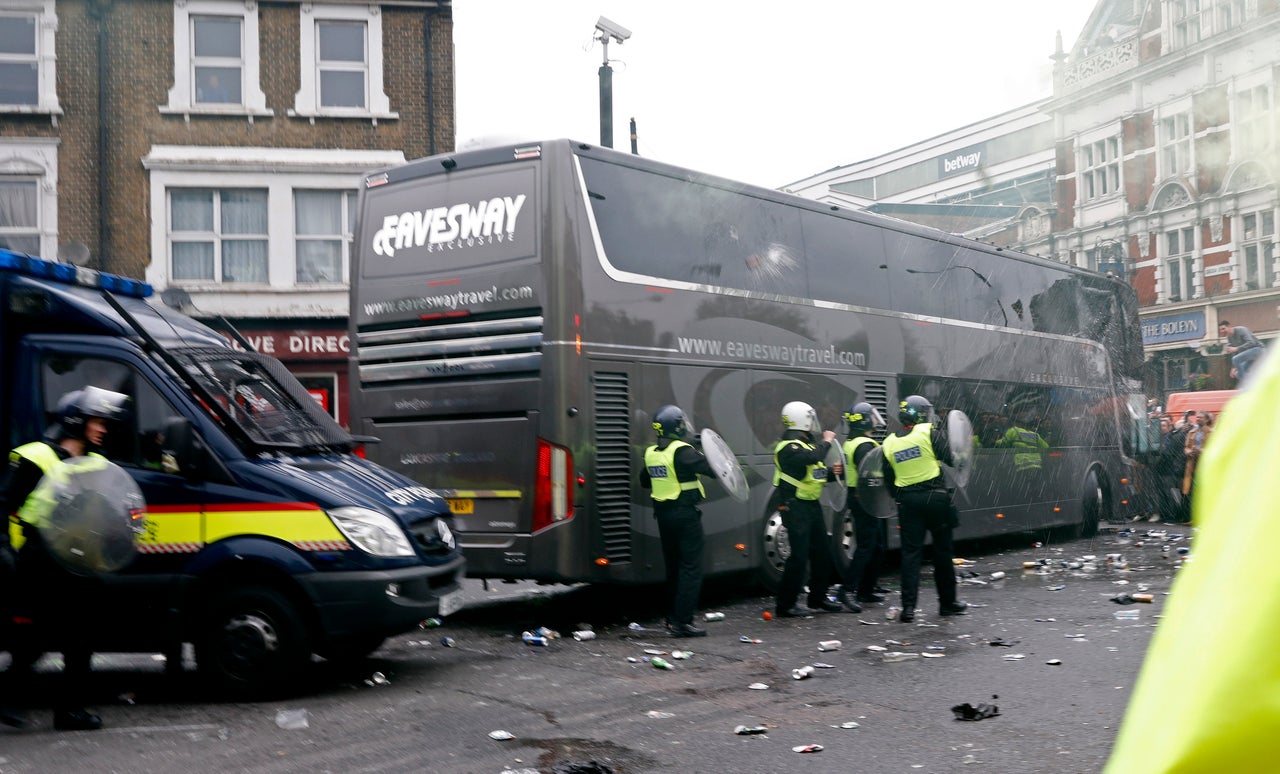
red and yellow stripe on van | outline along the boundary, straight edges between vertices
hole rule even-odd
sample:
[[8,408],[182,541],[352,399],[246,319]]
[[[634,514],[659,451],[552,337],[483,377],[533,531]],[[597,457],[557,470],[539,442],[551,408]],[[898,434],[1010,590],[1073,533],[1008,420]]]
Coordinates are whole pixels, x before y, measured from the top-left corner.
[[324,512],[314,503],[292,502],[211,504],[202,508],[198,505],[178,505],[148,506],[145,533],[139,537],[137,544],[139,553],[150,555],[196,553],[206,545],[237,536],[253,536],[274,538],[291,544],[302,551],[351,551],[351,545]]

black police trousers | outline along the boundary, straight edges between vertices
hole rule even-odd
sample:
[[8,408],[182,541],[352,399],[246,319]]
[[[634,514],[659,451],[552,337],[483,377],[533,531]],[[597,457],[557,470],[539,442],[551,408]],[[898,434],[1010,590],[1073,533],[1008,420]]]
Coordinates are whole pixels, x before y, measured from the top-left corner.
[[957,514],[949,494],[945,490],[899,491],[898,501],[901,530],[901,597],[904,611],[912,611],[918,606],[919,576],[926,534],[932,535],[932,562],[936,587],[940,606],[945,607],[957,602],[957,585],[953,560],[952,530],[957,521]]
[[849,494],[848,505],[854,527],[855,549],[843,578],[842,589],[857,596],[865,597],[873,595],[887,545],[887,532],[888,520],[877,518],[864,510],[851,489]]
[[836,575],[826,521],[820,501],[792,499],[787,503],[787,509],[780,511],[787,532],[790,552],[785,564],[776,599],[777,611],[785,611],[795,606],[804,585],[807,568],[809,576],[809,591],[807,600],[810,607],[816,607],[826,599],[826,592]]
[[655,517],[658,523],[665,565],[667,616],[668,624],[691,624],[697,604],[702,583],[704,538],[699,509],[685,505],[665,506],[655,503]]

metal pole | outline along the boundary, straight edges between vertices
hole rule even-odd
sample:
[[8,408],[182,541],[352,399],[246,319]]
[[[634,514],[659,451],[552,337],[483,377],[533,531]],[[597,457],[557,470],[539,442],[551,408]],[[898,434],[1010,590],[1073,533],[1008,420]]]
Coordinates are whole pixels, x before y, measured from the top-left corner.
[[606,63],[599,68],[599,89],[601,146],[613,148],[612,105],[612,68]]
[[630,120],[630,130],[631,152],[634,155],[638,155],[637,138],[637,132],[636,121],[633,116]]

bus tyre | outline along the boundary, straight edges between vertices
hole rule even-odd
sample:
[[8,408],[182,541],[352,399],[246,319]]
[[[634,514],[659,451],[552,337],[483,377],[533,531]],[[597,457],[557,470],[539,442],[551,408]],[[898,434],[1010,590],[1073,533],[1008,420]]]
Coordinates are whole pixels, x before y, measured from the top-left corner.
[[262,698],[280,693],[293,685],[311,658],[306,627],[288,598],[278,591],[267,587],[246,586],[228,590],[212,600],[208,616],[196,644],[197,665],[203,677],[220,693],[238,698]]
[[834,520],[831,538],[833,548],[835,571],[838,578],[843,578],[846,574],[854,552],[856,548],[855,529],[851,510],[847,508],[834,514]]
[[1108,493],[1102,476],[1097,468],[1093,468],[1085,475],[1082,494],[1081,520],[1079,526],[1079,536],[1084,537],[1091,537],[1097,534],[1100,522],[1104,519],[1109,519],[1109,502]]
[[779,512],[773,511],[765,521],[761,537],[761,562],[758,569],[758,574],[761,585],[772,594],[779,588],[787,557],[791,554],[789,540]]

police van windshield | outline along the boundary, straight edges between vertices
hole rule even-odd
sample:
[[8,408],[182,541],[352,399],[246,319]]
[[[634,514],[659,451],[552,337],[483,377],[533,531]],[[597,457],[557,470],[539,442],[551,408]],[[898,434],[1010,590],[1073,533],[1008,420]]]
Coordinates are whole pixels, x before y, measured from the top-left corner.
[[[223,350],[194,349],[175,353],[188,375],[216,401],[221,411],[210,411],[224,421],[229,419],[241,432],[232,436],[241,436],[260,449],[299,450],[351,446],[354,440],[324,412],[300,384],[278,363],[254,354]],[[197,398],[203,403],[204,399],[197,390]]]

